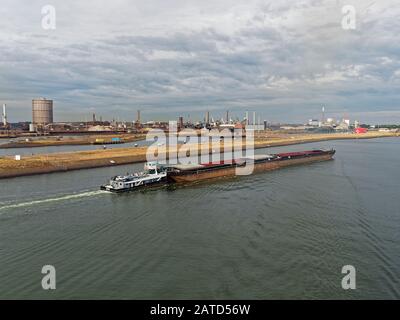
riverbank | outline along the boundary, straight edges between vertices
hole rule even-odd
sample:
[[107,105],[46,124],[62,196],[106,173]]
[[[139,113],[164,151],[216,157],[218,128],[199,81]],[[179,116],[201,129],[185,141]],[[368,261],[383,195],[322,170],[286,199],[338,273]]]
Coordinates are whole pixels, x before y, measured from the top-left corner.
[[[46,173],[59,172],[72,170],[111,166],[134,163],[146,161],[146,155],[147,147],[138,147],[136,148],[120,148],[63,153],[59,153],[29,156],[25,156],[18,160],[8,156],[0,158],[0,178],[6,178]],[[370,132],[362,135],[350,134],[316,134],[279,136],[266,138],[256,137],[254,144],[254,149],[276,146],[281,146],[299,144],[322,141],[352,139],[368,139],[400,136],[399,133]],[[176,152],[181,148],[189,149],[189,145],[182,145],[170,152]],[[209,147],[203,144],[198,146],[198,149]]]
[[90,135],[92,136],[80,137],[58,137],[41,138],[33,140],[34,139],[29,139],[25,140],[8,142],[0,145],[0,149],[21,148],[43,147],[56,146],[77,145],[81,145],[102,144],[100,143],[109,144],[112,142],[112,138],[119,138],[122,143],[126,143],[133,142],[145,139],[145,135],[113,135],[112,137],[109,135]]

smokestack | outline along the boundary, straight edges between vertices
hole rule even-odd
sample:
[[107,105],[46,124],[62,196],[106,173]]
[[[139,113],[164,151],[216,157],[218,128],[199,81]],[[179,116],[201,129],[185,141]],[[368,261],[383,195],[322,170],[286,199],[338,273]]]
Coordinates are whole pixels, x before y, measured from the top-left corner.
[[183,121],[183,117],[181,116],[180,115],[179,120],[178,124],[179,122],[178,127],[181,129],[183,129],[184,126]]
[[256,112],[253,112],[253,125],[257,124],[256,123]]
[[2,113],[3,120],[3,124],[5,128],[7,125],[7,121],[6,108],[6,104],[3,104],[3,115]]
[[226,123],[229,123],[229,110],[227,110],[226,113]]
[[209,111],[207,111],[206,114],[206,124],[209,124],[210,117],[209,116]]
[[137,123],[140,124],[141,122],[141,117],[140,110],[137,110]]
[[249,115],[247,110],[246,112],[246,116],[245,114],[246,121],[246,125],[249,125]]

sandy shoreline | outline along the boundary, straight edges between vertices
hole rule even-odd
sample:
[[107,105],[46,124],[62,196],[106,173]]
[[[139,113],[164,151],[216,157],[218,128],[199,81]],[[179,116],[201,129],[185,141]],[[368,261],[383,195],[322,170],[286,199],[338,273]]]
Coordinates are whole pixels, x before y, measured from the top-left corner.
[[146,136],[142,134],[140,135],[124,135],[116,134],[114,135],[94,135],[83,137],[74,138],[66,137],[68,138],[57,139],[53,137],[49,138],[43,139],[24,141],[18,141],[5,143],[0,145],[0,149],[19,148],[26,148],[43,147],[56,146],[79,145],[91,145],[95,143],[97,138],[103,140],[106,145],[110,142],[112,137],[117,137],[121,139],[125,143],[133,142],[143,140]]
[[[63,153],[57,153],[29,156],[24,156],[18,161],[11,157],[0,157],[0,179],[22,176],[82,169],[111,166],[142,162],[146,162],[146,155],[147,147],[138,147],[136,148],[121,148]],[[357,139],[368,139],[400,136],[400,133],[392,133],[371,132],[361,135],[351,134],[306,134],[292,135],[283,137],[265,138],[256,138],[254,145],[254,149],[277,146],[282,146],[332,140]],[[178,148],[187,147],[187,145],[183,145]]]

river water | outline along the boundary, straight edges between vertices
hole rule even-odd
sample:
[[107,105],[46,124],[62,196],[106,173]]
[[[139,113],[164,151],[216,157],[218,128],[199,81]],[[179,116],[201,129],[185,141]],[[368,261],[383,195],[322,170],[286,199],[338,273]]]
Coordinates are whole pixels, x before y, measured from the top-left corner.
[[[171,186],[118,195],[98,191],[98,186],[114,175],[143,168],[140,164],[0,180],[0,298],[11,299],[31,298],[46,299],[64,298],[129,299],[176,298],[197,299],[345,299],[400,298],[400,187],[400,138],[324,142],[268,149],[267,152],[333,147],[337,150],[336,160],[248,176],[181,186]],[[41,286],[41,267],[52,264],[56,269],[57,290],[44,291]],[[353,265],[356,269],[357,290],[342,290],[343,265]]]
[[[98,150],[103,149],[103,145],[61,145],[59,146],[31,147],[27,148],[12,148],[0,149],[0,157],[3,156],[27,155],[46,154],[64,152],[86,151],[89,150]],[[132,142],[120,144],[110,144],[106,145],[107,149],[118,148],[129,148],[137,146],[146,146],[155,143],[152,141],[140,140]],[[11,139],[0,139],[0,147],[2,143],[3,144],[8,143]]]

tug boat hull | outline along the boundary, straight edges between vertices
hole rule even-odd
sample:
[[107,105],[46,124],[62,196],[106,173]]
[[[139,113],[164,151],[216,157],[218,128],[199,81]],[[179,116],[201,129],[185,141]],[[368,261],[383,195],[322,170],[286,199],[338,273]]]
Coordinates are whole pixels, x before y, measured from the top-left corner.
[[102,190],[115,193],[120,193],[134,191],[139,189],[148,188],[159,185],[164,184],[168,181],[166,175],[165,177],[158,179],[154,179],[146,181],[145,182],[141,184],[136,186],[134,185],[131,186],[118,189],[111,187],[113,186],[107,185],[103,185],[99,188]]

